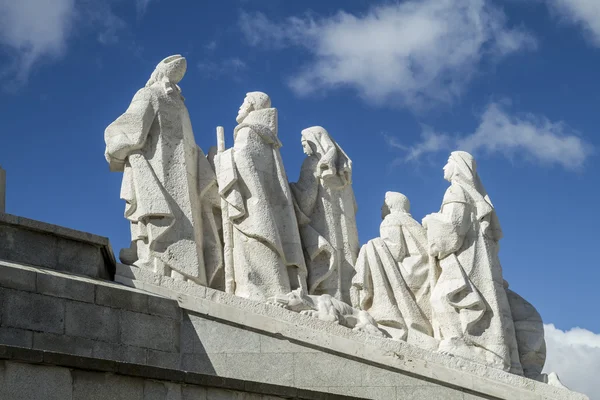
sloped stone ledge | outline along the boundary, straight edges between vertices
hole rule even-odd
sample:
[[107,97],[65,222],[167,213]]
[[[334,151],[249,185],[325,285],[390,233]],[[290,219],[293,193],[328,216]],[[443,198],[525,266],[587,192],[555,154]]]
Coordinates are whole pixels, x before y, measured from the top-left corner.
[[[206,288],[195,287],[198,297],[171,291],[164,287],[144,286],[142,281],[129,282],[145,290],[41,268],[0,261],[0,344],[68,354],[99,360],[103,359],[208,375],[310,390],[325,393],[343,394],[377,400],[438,398],[462,400],[487,399],[533,399],[537,400],[586,399],[582,395],[497,371],[477,370],[481,366],[451,357],[427,352],[407,344],[366,336],[343,327],[293,313],[270,305],[253,302]],[[434,362],[436,357],[442,357],[442,362],[455,363],[457,370]],[[516,380],[512,385],[502,374]],[[495,379],[493,374],[499,374],[504,381]]]
[[181,307],[207,317],[278,337],[302,345],[380,367],[472,393],[502,399],[543,400],[585,400],[587,396],[492,368],[451,355],[428,351],[407,343],[371,336],[342,326],[295,313],[278,307],[242,298],[216,290],[157,275],[132,266],[118,264],[115,280],[129,286],[177,300]]
[[[197,388],[201,388],[205,390],[222,389],[229,391],[229,395],[242,394],[254,394],[259,396],[250,398],[267,400],[284,399],[313,400],[361,400],[361,397],[340,395],[290,387],[223,377],[184,371],[168,369],[145,365],[93,358],[40,350],[23,348],[14,346],[0,345],[0,363],[15,363],[66,368],[70,370],[67,374],[77,375],[77,371],[95,372],[97,376],[91,380],[102,381],[110,381],[110,377],[116,374],[120,376],[137,379],[138,387],[144,394],[144,398],[158,398],[151,396],[145,396],[148,391],[144,390],[144,386],[157,385],[161,382],[169,382],[169,385],[186,385],[179,388],[179,392],[188,388],[190,392]],[[10,386],[14,386],[14,382],[7,382],[6,377],[2,376],[0,385],[5,389]],[[64,372],[57,368],[46,370],[46,374],[59,375]],[[17,368],[35,375],[36,370],[27,366],[21,366]],[[66,384],[58,390],[62,394],[70,391]],[[5,372],[6,365],[0,365],[0,372]],[[15,388],[24,392],[26,388]],[[35,381],[31,381],[30,385],[35,385]],[[40,390],[40,394],[46,396],[44,392]],[[139,379],[148,381],[142,383]],[[192,400],[201,400],[199,397]],[[81,398],[86,398],[84,393]]]
[[39,221],[0,212],[0,259],[26,264],[41,266],[47,268],[96,278],[112,280],[115,272],[116,261],[108,238]]

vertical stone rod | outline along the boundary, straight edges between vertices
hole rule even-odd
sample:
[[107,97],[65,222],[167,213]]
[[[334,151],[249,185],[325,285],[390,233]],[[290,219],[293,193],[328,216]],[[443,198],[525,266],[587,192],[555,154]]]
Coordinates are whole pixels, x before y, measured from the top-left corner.
[[[222,220],[224,248],[224,264],[225,286],[225,292],[233,294],[235,293],[235,281],[233,267],[233,242],[232,231],[233,227],[229,219],[228,210],[228,205],[225,199],[221,198]],[[221,125],[216,128],[217,138],[217,158],[219,159],[224,156],[225,148],[225,138],[224,129]],[[216,169],[222,164],[218,161],[216,165]],[[219,176],[219,170],[215,171]]]

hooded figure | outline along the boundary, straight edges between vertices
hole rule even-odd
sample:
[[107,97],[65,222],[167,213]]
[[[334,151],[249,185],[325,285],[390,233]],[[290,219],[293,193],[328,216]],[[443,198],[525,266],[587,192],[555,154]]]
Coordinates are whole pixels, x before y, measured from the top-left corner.
[[132,248],[121,252],[122,261],[176,279],[193,281],[201,285],[222,288],[222,248],[213,208],[219,206],[215,175],[202,150],[196,145],[188,112],[178,84],[186,72],[186,59],[179,55],[173,55],[159,63],[145,87],[136,93],[127,111],[105,129],[106,150],[105,155],[112,171],[123,171],[121,198],[126,201],[125,217],[131,222]]
[[302,146],[307,156],[303,162],[298,182],[290,185],[293,193],[303,246],[307,262],[309,294],[319,295],[328,294],[349,304],[350,300],[349,291],[354,273],[354,266],[359,248],[358,234],[355,217],[357,208],[352,187],[352,162],[324,128],[317,126],[302,130]]
[[224,200],[223,221],[232,228],[223,231],[232,233],[224,238],[226,249],[230,249],[232,261],[231,271],[226,272],[226,290],[238,296],[263,301],[272,296],[289,293],[293,289],[301,288],[306,293],[306,268],[290,189],[279,150],[281,143],[277,136],[277,110],[271,107],[270,98],[263,92],[252,92],[247,94],[236,119],[239,125],[234,129],[234,147],[215,155],[215,164],[219,185],[219,193]]
[[396,340],[406,340],[426,348],[436,348],[430,321],[431,315],[429,300],[431,281],[428,260],[426,231],[410,214],[410,204],[408,198],[401,193],[387,192],[382,210],[382,222],[380,228],[380,237],[371,240],[361,248],[356,264],[356,275],[353,280],[353,306],[366,311],[375,319],[381,329],[386,330]]
[[522,375],[510,306],[505,292],[501,265],[498,257],[499,243],[502,232],[494,207],[477,174],[475,161],[471,155],[462,151],[451,152],[443,177],[451,183],[444,196],[440,212],[428,215],[423,220],[423,225],[427,230],[429,254],[436,259],[439,276],[431,297],[434,333],[441,342],[439,349],[501,369]]

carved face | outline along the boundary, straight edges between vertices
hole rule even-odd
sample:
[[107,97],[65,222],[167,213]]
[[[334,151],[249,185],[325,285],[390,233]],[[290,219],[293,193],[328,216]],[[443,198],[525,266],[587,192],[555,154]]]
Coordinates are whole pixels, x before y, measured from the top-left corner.
[[180,55],[175,55],[167,58],[162,61],[160,66],[163,70],[163,74],[167,77],[169,81],[175,84],[178,84],[184,76],[187,68],[187,63],[185,58]]
[[387,202],[384,201],[384,203],[381,209],[381,216],[382,220],[386,218],[385,217],[391,213],[391,212],[387,203]]
[[452,177],[453,177],[455,168],[454,161],[453,162],[450,158],[444,167],[443,166],[444,175],[444,179],[448,181],[451,181]]
[[243,121],[249,114],[254,109],[253,105],[248,96],[246,96],[242,105],[240,106],[238,114],[236,118],[236,122],[238,123],[242,123]]
[[302,145],[304,154],[308,155],[309,156],[313,154],[312,148],[311,147],[307,140],[303,137],[301,140]]

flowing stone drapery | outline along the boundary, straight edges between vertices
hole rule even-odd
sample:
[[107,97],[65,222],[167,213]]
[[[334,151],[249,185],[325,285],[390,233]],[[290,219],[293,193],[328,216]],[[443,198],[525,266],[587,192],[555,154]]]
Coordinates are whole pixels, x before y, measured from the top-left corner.
[[544,328],[542,319],[536,308],[518,294],[508,288],[508,284],[505,280],[505,287],[514,323],[519,357],[523,370],[524,376],[533,379],[543,381],[542,371],[546,360],[546,347],[544,335]]
[[429,254],[436,259],[440,274],[432,293],[433,326],[436,337],[441,340],[439,350],[475,360],[500,369],[522,374],[522,369],[519,360],[514,326],[510,307],[503,284],[502,268],[498,256],[498,242],[503,235],[493,206],[477,174],[475,159],[466,152],[458,151],[452,153],[445,168],[445,178],[452,184],[445,193],[440,212],[428,215],[423,220],[423,225],[427,230]]
[[188,112],[177,84],[184,76],[186,68],[185,58],[177,55],[166,58],[159,63],[146,86],[136,93],[127,111],[105,129],[106,148],[105,155],[112,171],[123,171],[121,198],[126,201],[125,217],[131,222],[132,248],[122,253],[122,261],[177,279],[188,279],[202,285],[218,288],[222,287],[222,248],[212,208],[219,206],[215,175],[201,149],[196,145]]
[[267,95],[260,92],[252,92],[247,94],[237,119],[239,124],[234,130],[234,147],[221,152],[214,157],[221,197],[225,200],[222,220],[231,227],[222,231],[232,233],[224,238],[227,253],[231,252],[231,271],[227,272],[226,289],[236,295],[256,300],[263,300],[276,295],[289,293],[293,289],[300,288],[306,292],[306,268],[290,189],[279,151],[281,144],[277,136],[277,110],[270,107],[271,103]]
[[380,227],[380,237],[371,240],[361,248],[356,264],[356,275],[353,280],[353,306],[368,311],[377,322],[381,329],[388,329],[388,333],[395,339],[412,341],[427,348],[438,347],[432,337],[433,333],[430,321],[431,315],[429,300],[431,281],[427,252],[427,240],[424,228],[409,214],[410,204],[407,198],[399,193],[387,192],[382,212],[383,220]]
[[316,126],[302,130],[302,143],[304,151],[307,156],[303,162],[298,182],[290,184],[295,203],[308,272],[308,288],[311,295],[326,294],[350,304],[350,296],[349,292],[359,245],[355,216],[357,208],[352,186],[352,162],[343,150],[330,136],[324,128]]

